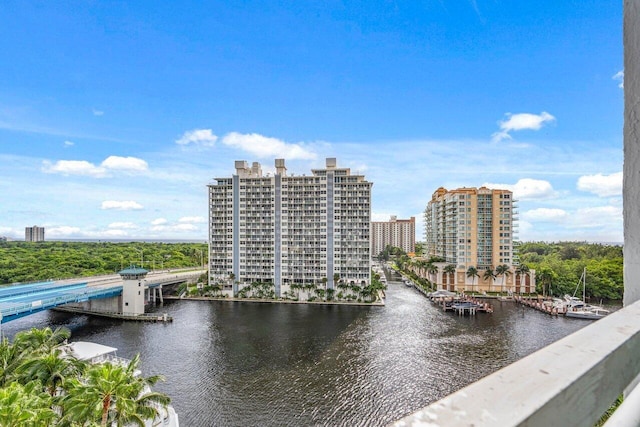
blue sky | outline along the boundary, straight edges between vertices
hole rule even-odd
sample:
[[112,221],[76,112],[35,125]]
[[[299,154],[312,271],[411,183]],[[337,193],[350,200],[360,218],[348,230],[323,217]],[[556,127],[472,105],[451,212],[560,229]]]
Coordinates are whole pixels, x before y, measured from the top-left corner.
[[273,158],[285,157],[289,171],[300,174],[324,164],[324,157],[337,157],[339,165],[365,174],[374,183],[373,218],[420,216],[436,187],[486,186],[512,188],[520,202],[520,240],[576,240],[622,242],[622,140],[623,110],[622,3],[597,1],[522,1],[476,0],[273,2],[49,1],[3,0],[0,7],[0,235],[23,239],[25,226],[36,224],[47,228],[47,238],[148,238],[207,239],[207,183],[217,176],[231,176],[234,160],[260,161],[266,171],[273,170]]

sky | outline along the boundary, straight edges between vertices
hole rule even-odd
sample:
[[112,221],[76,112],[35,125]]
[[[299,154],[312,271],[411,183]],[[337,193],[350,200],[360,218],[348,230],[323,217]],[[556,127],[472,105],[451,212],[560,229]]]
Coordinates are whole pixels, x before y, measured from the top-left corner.
[[302,174],[323,166],[326,157],[337,157],[339,167],[348,167],[373,182],[372,220],[417,217],[417,240],[423,240],[422,213],[436,188],[482,187],[511,189],[519,201],[519,240],[622,242],[622,166],[623,94],[622,3],[598,0],[536,1],[477,0],[249,1],[57,1],[2,0],[0,10],[0,235],[22,241],[25,226],[45,226],[47,239],[162,239],[207,240],[207,186],[214,178],[232,176],[235,160],[258,161],[266,172],[274,170],[274,158],[285,158],[289,173]]

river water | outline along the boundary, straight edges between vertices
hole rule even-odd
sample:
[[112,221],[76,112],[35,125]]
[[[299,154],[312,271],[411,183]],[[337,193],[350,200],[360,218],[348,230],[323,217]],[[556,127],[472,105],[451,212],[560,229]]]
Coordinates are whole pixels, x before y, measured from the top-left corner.
[[464,317],[442,312],[414,289],[393,282],[389,284],[385,307],[368,307],[243,303],[208,301],[171,301],[156,310],[174,317],[173,323],[164,324],[128,322],[55,312],[43,312],[2,325],[2,332],[11,338],[17,331],[33,327],[64,326],[72,330],[72,340],[86,340],[117,347],[119,356],[131,358],[137,352],[141,353],[143,375],[163,374],[167,379],[155,389],[170,395],[183,426],[289,426],[314,425],[379,426],[386,425],[586,325],[588,321],[552,317],[512,303],[493,301],[495,313]]

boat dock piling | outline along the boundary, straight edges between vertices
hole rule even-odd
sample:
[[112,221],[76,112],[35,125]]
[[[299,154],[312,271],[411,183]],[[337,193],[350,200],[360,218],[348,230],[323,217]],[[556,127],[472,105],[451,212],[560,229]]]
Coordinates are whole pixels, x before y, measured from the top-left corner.
[[559,309],[551,304],[549,300],[545,300],[538,298],[527,298],[519,296],[514,296],[514,301],[519,304],[529,307],[542,312],[553,316],[564,315],[566,312],[566,307]]

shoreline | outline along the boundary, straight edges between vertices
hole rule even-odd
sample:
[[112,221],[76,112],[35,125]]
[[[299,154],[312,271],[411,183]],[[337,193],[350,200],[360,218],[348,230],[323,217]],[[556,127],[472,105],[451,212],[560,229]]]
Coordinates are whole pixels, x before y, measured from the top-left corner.
[[364,306],[370,306],[383,307],[386,305],[382,299],[371,303],[357,302],[327,301],[303,301],[281,300],[264,299],[242,298],[216,297],[188,297],[168,296],[164,295],[164,300],[183,300],[206,301],[216,301],[239,302],[264,303],[295,304],[335,305]]

